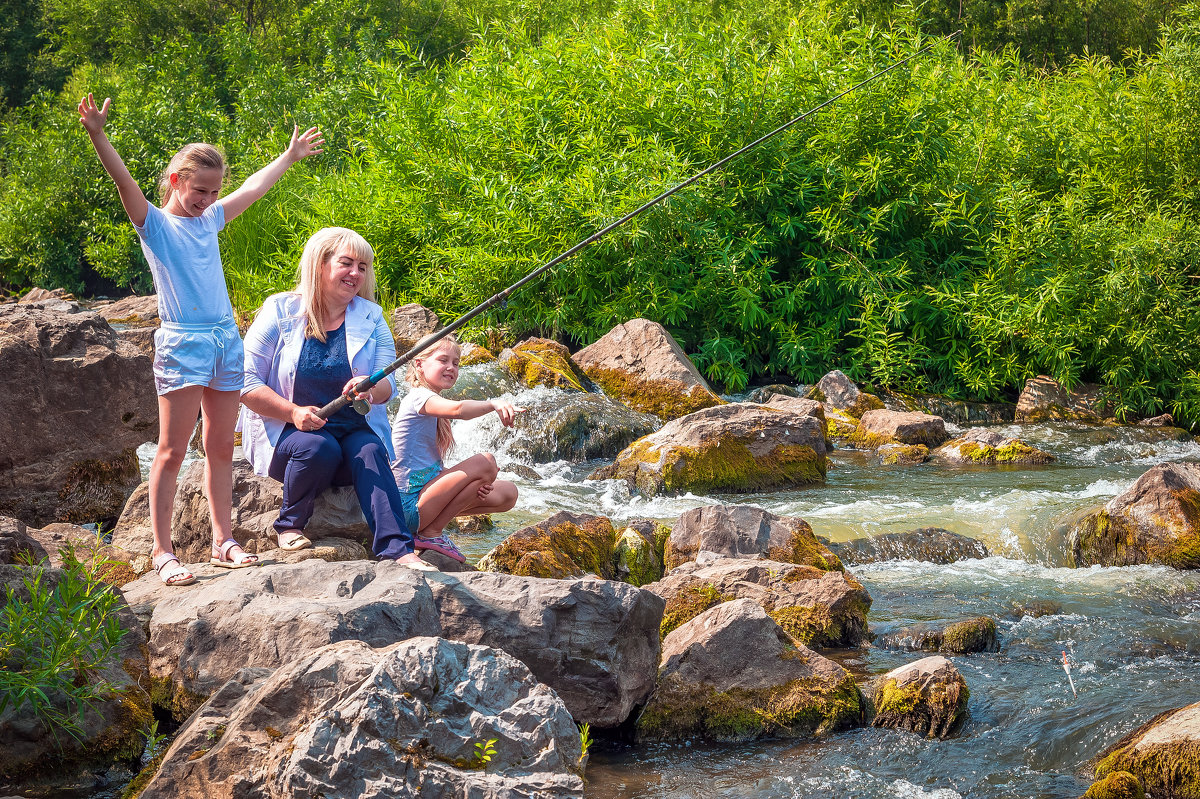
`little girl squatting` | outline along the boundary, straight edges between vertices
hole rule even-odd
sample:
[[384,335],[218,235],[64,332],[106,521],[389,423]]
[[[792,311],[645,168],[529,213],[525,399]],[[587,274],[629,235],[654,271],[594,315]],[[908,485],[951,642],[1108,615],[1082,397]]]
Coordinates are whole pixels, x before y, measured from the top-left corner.
[[517,502],[517,487],[513,482],[497,479],[498,469],[495,457],[487,453],[478,454],[447,468],[442,460],[454,444],[450,421],[473,419],[495,412],[504,426],[512,427],[516,415],[526,409],[503,400],[449,400],[439,395],[453,386],[458,378],[460,351],[454,336],[447,336],[419,354],[409,364],[405,379],[412,388],[402,400],[392,425],[392,441],[396,457],[392,467],[400,493],[407,525],[415,533],[415,549],[436,551],[462,563],[466,558],[442,531],[454,516],[510,511]]

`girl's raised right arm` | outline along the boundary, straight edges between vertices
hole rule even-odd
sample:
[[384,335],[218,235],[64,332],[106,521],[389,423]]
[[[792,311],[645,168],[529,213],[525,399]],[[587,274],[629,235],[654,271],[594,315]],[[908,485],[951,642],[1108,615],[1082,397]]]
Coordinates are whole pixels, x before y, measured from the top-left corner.
[[146,222],[148,201],[135,181],[103,130],[106,123],[111,103],[111,98],[105,98],[102,107],[97,107],[93,96],[90,92],[78,105],[81,123],[85,128],[103,166],[110,177],[116,185],[123,206],[130,220],[139,228]]

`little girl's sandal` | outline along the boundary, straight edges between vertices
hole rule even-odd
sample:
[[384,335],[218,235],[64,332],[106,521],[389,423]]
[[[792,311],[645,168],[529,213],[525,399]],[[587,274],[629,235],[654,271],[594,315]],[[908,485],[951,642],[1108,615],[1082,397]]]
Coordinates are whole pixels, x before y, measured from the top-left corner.
[[151,559],[153,566],[165,586],[185,586],[195,583],[197,579],[178,559],[173,553],[163,553]]
[[259,559],[256,555],[243,551],[236,554],[231,553],[232,548],[241,546],[236,540],[231,538],[226,540],[219,545],[213,545],[210,561],[211,564],[222,568],[237,569],[260,565]]

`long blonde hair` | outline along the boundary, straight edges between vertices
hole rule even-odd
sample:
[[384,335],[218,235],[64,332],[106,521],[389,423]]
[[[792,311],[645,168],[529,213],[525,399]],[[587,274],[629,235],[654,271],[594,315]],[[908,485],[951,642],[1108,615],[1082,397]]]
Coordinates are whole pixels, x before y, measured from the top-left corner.
[[[447,335],[422,351],[409,362],[406,372],[406,382],[413,387],[422,387],[433,390],[427,382],[418,367],[417,362],[433,355],[438,350],[452,346],[455,350],[459,351],[459,344],[453,333]],[[436,444],[439,452],[439,457],[443,457],[455,444],[450,418],[438,417],[437,422]]]
[[161,175],[157,185],[161,203],[164,207],[169,201],[174,191],[170,178],[171,174],[177,174],[181,180],[189,180],[196,172],[207,169],[218,169],[224,179],[227,168],[222,154],[216,147],[205,143],[190,143],[181,148],[171,159],[168,165]]
[[361,235],[347,228],[331,227],[322,229],[312,235],[306,244],[299,262],[299,278],[295,291],[301,295],[304,314],[307,318],[306,337],[326,342],[325,320],[329,317],[329,310],[324,293],[322,276],[330,261],[340,250],[349,249],[356,259],[368,262],[367,272],[357,292],[358,296],[373,302],[375,298],[375,275],[373,265],[373,249]]

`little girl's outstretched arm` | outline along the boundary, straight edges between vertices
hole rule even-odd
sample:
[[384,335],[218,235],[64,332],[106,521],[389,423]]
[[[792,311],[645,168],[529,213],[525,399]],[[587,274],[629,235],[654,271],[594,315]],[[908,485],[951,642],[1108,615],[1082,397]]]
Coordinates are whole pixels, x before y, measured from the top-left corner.
[[101,107],[97,107],[93,96],[90,92],[78,105],[81,123],[84,127],[104,168],[116,185],[123,206],[130,220],[139,227],[145,223],[148,203],[146,198],[104,132],[112,98],[106,98]]
[[310,155],[321,153],[324,140],[318,128],[314,126],[301,133],[296,125],[288,148],[272,162],[252,175],[237,189],[221,201],[226,223],[242,213],[267,192],[293,164]]
[[422,409],[425,414],[437,417],[464,420],[477,418],[494,411],[504,426],[512,427],[516,414],[526,409],[503,400],[489,400],[485,401],[469,400],[454,401],[436,395],[429,397]]

